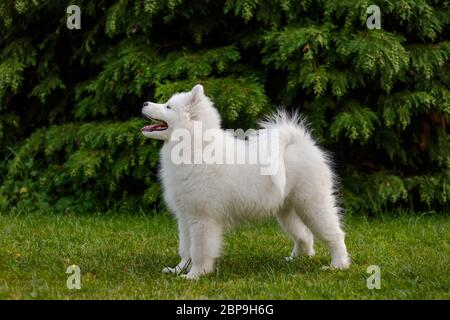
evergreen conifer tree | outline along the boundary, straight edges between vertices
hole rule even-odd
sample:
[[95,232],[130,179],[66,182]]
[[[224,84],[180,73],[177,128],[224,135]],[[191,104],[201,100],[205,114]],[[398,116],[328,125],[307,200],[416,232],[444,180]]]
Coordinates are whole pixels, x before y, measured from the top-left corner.
[[[297,109],[309,119],[314,135],[325,148],[332,151],[336,160],[344,208],[354,212],[377,212],[400,207],[418,210],[448,210],[450,195],[450,145],[448,124],[450,113],[450,6],[449,0],[344,0],[338,1],[282,0],[237,0],[215,1],[178,0],[78,0],[72,3],[62,1],[16,0],[0,2],[0,160],[0,210],[39,209],[64,211],[121,210],[131,212],[160,208],[161,199],[157,173],[159,142],[144,140],[139,129],[145,123],[139,118],[142,102],[146,100],[164,100],[176,91],[187,90],[195,83],[202,83],[220,111],[226,128],[250,128],[263,115],[283,105],[290,109]],[[68,29],[66,7],[71,4],[77,4],[81,10],[81,29]],[[381,8],[381,29],[367,29],[368,7],[374,4]]]

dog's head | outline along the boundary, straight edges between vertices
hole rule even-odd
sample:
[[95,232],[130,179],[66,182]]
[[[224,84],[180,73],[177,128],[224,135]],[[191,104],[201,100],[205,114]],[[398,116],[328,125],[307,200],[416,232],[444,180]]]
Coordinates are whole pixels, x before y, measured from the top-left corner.
[[141,130],[144,136],[148,138],[152,138],[162,140],[169,140],[174,130],[179,129],[191,129],[194,121],[201,121],[204,128],[220,128],[220,116],[209,98],[204,93],[203,85],[197,84],[188,92],[176,93],[165,103],[160,104],[149,102],[144,102],[142,114],[145,118],[152,121],[153,123],[142,128]]

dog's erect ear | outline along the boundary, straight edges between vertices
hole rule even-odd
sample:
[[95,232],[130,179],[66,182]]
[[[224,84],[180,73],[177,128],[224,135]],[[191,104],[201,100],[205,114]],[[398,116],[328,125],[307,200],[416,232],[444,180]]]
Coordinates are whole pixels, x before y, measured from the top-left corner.
[[194,86],[191,91],[192,97],[192,104],[194,105],[200,101],[200,100],[204,95],[204,89],[202,85],[200,84],[198,84]]

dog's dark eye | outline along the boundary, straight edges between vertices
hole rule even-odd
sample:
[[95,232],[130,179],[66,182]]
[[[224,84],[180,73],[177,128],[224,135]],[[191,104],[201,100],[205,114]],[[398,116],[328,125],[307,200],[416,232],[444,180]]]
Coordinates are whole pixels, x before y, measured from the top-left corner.
[[171,106],[167,105],[166,108],[168,109],[172,109]]

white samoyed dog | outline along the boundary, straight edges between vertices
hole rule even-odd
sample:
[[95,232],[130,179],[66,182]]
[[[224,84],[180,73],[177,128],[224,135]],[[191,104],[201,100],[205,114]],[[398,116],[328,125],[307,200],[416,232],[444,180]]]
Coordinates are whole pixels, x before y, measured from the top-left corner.
[[[318,147],[298,115],[290,116],[282,110],[261,123],[262,129],[249,139],[240,139],[221,128],[221,117],[201,85],[196,85],[190,92],[176,93],[164,104],[145,102],[142,111],[143,117],[157,122],[141,129],[145,137],[165,141],[160,153],[160,176],[164,189],[165,201],[177,220],[179,233],[179,253],[181,260],[177,266],[164,268],[162,272],[179,274],[190,279],[195,279],[214,270],[215,261],[220,256],[224,232],[237,222],[251,218],[275,216],[282,227],[294,240],[294,246],[289,261],[299,255],[314,256],[314,237],[322,241],[331,252],[331,268],[344,269],[349,267],[350,261],[344,240],[345,235],[341,227],[339,211],[335,196],[335,180],[326,153]],[[214,163],[199,162],[189,163],[175,158],[181,154],[189,160],[193,158],[202,159],[207,146],[214,140],[217,154],[227,145],[235,145],[238,150],[249,151],[255,136],[262,130],[276,131],[278,139],[270,160],[277,163],[276,170],[271,174],[262,174],[262,163],[226,163],[218,161]],[[195,140],[180,147],[180,140],[173,137],[189,136]],[[198,136],[208,132],[215,132],[206,139],[206,135],[198,140]]]

